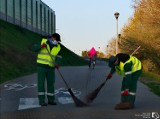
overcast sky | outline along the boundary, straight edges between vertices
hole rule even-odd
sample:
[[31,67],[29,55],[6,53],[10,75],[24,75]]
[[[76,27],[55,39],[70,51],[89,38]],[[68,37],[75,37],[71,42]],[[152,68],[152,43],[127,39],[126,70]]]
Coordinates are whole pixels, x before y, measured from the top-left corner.
[[123,26],[127,23],[128,23],[128,19],[133,16],[132,0],[41,0],[45,3],[55,11],[56,17],[56,27],[57,31],[55,32],[59,33],[62,37],[62,44],[63,44],[70,49],[78,54],[80,54],[82,50],[88,50],[92,48],[90,47],[95,47],[96,51],[97,49],[98,51],[100,46],[100,51],[105,52],[105,49],[108,42],[112,38],[116,36],[116,20],[114,16],[115,11],[120,13],[120,15],[118,20],[119,26],[119,32],[120,32]]

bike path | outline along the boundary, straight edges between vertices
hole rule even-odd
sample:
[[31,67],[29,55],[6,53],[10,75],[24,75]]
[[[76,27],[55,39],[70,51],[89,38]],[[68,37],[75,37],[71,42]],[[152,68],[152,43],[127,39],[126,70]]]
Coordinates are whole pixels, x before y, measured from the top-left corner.
[[[119,103],[120,99],[120,91],[122,78],[115,74],[112,79],[108,81],[104,88],[101,91],[98,96],[91,105],[87,107],[79,108],[75,107],[73,101],[68,93],[65,89],[65,86],[59,75],[56,70],[56,87],[55,85],[56,93],[56,100],[58,104],[57,106],[53,106],[41,107],[38,105],[37,94],[37,88],[36,84],[37,74],[34,74],[16,79],[12,81],[5,83],[0,86],[0,96],[1,118],[8,119],[16,118],[25,119],[66,119],[64,118],[71,119],[107,119],[141,119],[149,117],[152,119],[152,114],[160,114],[160,98],[151,92],[149,90],[146,86],[139,82],[138,85],[136,105],[134,109],[130,110],[114,110],[115,104]],[[106,76],[109,71],[109,69],[104,62],[97,62],[97,65],[94,70],[90,69],[86,66],[80,67],[61,67],[60,70],[65,79],[68,83],[71,88],[73,88],[73,91],[78,98],[82,100],[84,99],[84,96],[99,86],[100,83],[104,81]],[[13,85],[6,85],[11,84]]]

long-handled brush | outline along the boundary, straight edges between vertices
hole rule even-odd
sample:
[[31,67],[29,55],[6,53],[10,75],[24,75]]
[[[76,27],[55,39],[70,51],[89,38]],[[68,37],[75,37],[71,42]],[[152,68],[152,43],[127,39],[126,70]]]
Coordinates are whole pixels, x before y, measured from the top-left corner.
[[75,96],[71,89],[68,85],[61,73],[59,69],[57,67],[57,71],[58,71],[66,86],[68,90],[68,91],[70,94],[74,102],[77,107],[82,107],[87,106],[89,105],[83,102]]
[[[68,90],[68,91],[70,94],[74,102],[77,107],[84,107],[89,105],[83,102],[75,96],[71,89],[68,85],[63,76],[58,68],[56,68],[61,77],[65,84]],[[48,52],[48,53],[53,61],[54,61],[48,49],[46,48]]]
[[105,84],[107,82],[108,78],[102,83],[101,84],[101,85],[92,92],[87,95],[86,95],[85,99],[87,103],[89,103],[93,102],[93,101],[97,96],[100,91]]

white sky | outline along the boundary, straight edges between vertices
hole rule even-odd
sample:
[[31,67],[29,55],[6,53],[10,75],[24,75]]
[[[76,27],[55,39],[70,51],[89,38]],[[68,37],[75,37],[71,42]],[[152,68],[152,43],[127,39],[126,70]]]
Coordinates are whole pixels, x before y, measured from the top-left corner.
[[96,47],[94,48],[98,51],[100,46],[100,51],[105,52],[105,49],[108,42],[111,38],[116,36],[116,20],[114,16],[115,11],[120,13],[120,15],[118,20],[119,26],[119,33],[126,22],[127,23],[129,18],[133,15],[133,11],[132,4],[131,0],[41,0],[49,6],[55,11],[56,17],[56,27],[57,31],[55,32],[60,33],[60,34],[62,38],[62,42],[65,46],[71,50],[76,52],[77,54],[81,54],[82,49],[83,50],[88,50],[92,47]]

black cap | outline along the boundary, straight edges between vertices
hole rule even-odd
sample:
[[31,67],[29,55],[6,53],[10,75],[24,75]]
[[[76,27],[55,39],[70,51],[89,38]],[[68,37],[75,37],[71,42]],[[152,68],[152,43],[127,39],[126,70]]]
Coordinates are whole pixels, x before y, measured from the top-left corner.
[[109,59],[109,64],[108,62],[109,67],[113,67],[115,62],[116,62],[117,58],[116,56],[111,56]]
[[58,33],[54,33],[53,35],[52,33],[52,37],[55,37],[57,41],[61,42],[59,41],[61,41],[60,35]]
[[44,35],[41,37],[48,39],[46,38],[51,38],[51,36],[49,35]]

